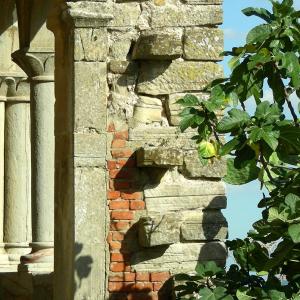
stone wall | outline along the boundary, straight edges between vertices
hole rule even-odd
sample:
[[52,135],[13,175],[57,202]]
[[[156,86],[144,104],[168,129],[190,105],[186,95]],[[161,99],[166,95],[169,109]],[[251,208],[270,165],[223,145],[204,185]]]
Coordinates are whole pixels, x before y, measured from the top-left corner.
[[[193,271],[198,261],[213,260],[224,265],[226,251],[223,242],[227,235],[227,224],[220,210],[226,207],[224,185],[219,179],[225,173],[223,161],[203,168],[198,160],[195,143],[191,140],[194,132],[181,133],[178,127],[180,120],[179,113],[182,108],[175,102],[188,92],[203,97],[208,97],[202,90],[213,79],[223,74],[217,62],[222,59],[219,55],[223,47],[223,35],[218,26],[222,21],[221,0],[153,0],[143,2],[137,1],[100,4],[113,14],[113,20],[109,23],[107,35],[92,29],[87,36],[78,34],[78,43],[82,43],[81,51],[74,54],[83,57],[108,55],[108,137],[107,158],[108,182],[108,204],[110,215],[110,224],[108,238],[110,257],[108,283],[109,299],[169,299],[167,280],[175,273]],[[93,52],[93,43],[98,45],[99,53]]]

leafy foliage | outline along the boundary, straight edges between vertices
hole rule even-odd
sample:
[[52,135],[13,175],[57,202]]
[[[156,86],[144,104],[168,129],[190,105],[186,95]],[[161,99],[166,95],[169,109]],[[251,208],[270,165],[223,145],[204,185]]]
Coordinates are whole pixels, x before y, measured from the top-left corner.
[[[257,205],[262,210],[262,218],[253,224],[253,228],[245,239],[227,241],[228,248],[232,251],[236,261],[227,271],[212,262],[197,265],[196,275],[178,274],[175,279],[182,283],[176,287],[178,299],[237,299],[241,300],[260,299],[269,299],[273,300],[286,299],[300,300],[300,147],[299,104],[291,101],[291,95],[300,98],[300,12],[294,9],[293,0],[272,1],[272,12],[262,8],[247,8],[242,11],[247,16],[256,16],[264,21],[250,31],[245,45],[223,53],[232,57],[229,63],[232,70],[230,77],[213,81],[206,90],[210,92],[209,100],[199,99],[191,94],[178,101],[185,107],[181,114],[182,120],[180,125],[182,132],[191,126],[197,133],[194,138],[198,144],[199,159],[204,164],[223,156],[227,157],[227,174],[223,180],[231,184],[240,185],[259,179],[261,186],[269,191]],[[270,102],[264,100],[264,89],[267,85],[272,92],[273,98]],[[251,115],[246,110],[248,103],[254,99],[256,104],[255,114]],[[217,112],[225,110],[225,115],[219,119]],[[229,142],[224,142],[224,133],[230,137]],[[275,247],[270,252],[270,245]]]

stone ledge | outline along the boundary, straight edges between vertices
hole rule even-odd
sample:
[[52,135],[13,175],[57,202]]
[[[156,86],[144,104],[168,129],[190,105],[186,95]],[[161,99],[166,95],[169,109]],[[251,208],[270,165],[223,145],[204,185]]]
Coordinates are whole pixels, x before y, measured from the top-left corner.
[[175,166],[181,166],[183,163],[183,154],[181,150],[174,148],[154,147],[151,147],[147,148],[140,148],[137,152],[137,163],[138,167],[152,167],[169,168]]
[[228,229],[228,225],[225,218],[221,212],[217,210],[207,210],[205,211],[199,210],[193,211],[181,211],[181,212],[161,214],[140,218],[138,234],[139,234],[139,242],[141,246],[146,248],[164,245],[168,245],[177,243],[181,241],[183,242],[192,241],[202,241],[223,240],[227,238]]

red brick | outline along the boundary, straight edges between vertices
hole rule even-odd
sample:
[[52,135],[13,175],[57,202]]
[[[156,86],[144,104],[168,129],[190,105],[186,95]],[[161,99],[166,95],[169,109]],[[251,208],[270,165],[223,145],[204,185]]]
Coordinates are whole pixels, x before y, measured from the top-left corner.
[[135,285],[135,290],[138,291],[145,292],[148,291],[146,292],[150,291],[149,292],[153,290],[153,284],[150,282],[137,282]]
[[110,200],[114,200],[120,198],[121,193],[118,191],[108,191],[107,196],[108,199]]
[[107,130],[109,132],[114,132],[115,130],[115,126],[113,122],[109,123]]
[[114,139],[119,139],[128,140],[128,130],[124,131],[119,131],[114,133]]
[[109,160],[108,162],[107,160],[107,167],[109,170],[114,169],[118,168],[117,167],[117,161],[113,160]]
[[121,253],[111,253],[111,261],[114,262],[124,262],[125,260],[125,256]]
[[153,289],[154,291],[158,291],[162,288],[163,284],[164,283],[158,282],[154,282],[153,285]]
[[110,270],[114,272],[124,272],[126,267],[125,263],[123,262],[112,262],[110,265]]
[[136,273],[136,281],[148,281],[150,280],[150,276],[149,273],[143,273],[140,272]]
[[169,272],[154,272],[156,273],[151,273],[151,281],[154,282],[163,282],[169,279],[170,275]]
[[141,192],[122,192],[121,194],[121,198],[130,200],[142,200],[143,198],[143,193]]
[[117,232],[113,232],[112,239],[112,240],[117,241],[123,241],[124,239],[124,233]]
[[107,241],[108,243],[112,241],[112,232],[109,232],[107,236]]
[[110,250],[120,250],[122,246],[121,242],[117,241],[109,241]]
[[145,209],[145,202],[140,200],[132,200],[134,201],[130,201],[130,209],[133,210],[141,210]]
[[117,162],[117,167],[124,167],[122,166],[131,167],[136,167],[136,159],[134,158],[131,158],[127,159],[119,159]]
[[128,291],[135,289],[134,288],[134,282],[109,282],[109,291],[111,292]]
[[112,150],[111,153],[113,158],[128,158],[134,154],[132,153],[134,153],[132,149],[122,149],[120,150]]
[[132,186],[130,182],[126,181],[112,180],[110,180],[109,185],[110,189],[119,190],[126,190],[130,189],[131,185]]
[[112,211],[111,214],[111,219],[114,220],[132,220],[134,217],[134,213],[131,211]]
[[129,222],[125,222],[122,221],[118,222],[112,222],[110,225],[111,230],[117,230],[115,231],[121,230],[125,230],[129,228],[130,226]]
[[129,201],[123,200],[112,200],[114,201],[110,201],[109,206],[110,209],[113,210],[124,209],[128,209],[129,207]]
[[109,281],[114,282],[131,282],[135,281],[135,277],[136,277],[135,273],[131,273],[125,272],[126,273],[117,274],[109,277]]
[[111,147],[114,148],[124,148],[126,145],[126,141],[121,139],[116,139],[112,141]]
[[123,168],[121,169],[114,169],[109,171],[109,174],[110,178],[131,178],[136,174],[136,170],[131,168]]

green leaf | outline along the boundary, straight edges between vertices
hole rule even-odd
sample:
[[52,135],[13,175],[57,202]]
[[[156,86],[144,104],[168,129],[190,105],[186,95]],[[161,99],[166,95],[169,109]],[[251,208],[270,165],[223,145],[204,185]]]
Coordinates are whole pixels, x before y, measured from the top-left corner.
[[293,224],[289,226],[288,231],[288,232],[294,243],[300,243],[300,224]]
[[262,136],[263,140],[268,144],[270,148],[274,151],[277,149],[278,145],[278,141],[279,133],[276,131],[265,131],[263,127],[262,129],[264,130]]
[[291,210],[291,213],[294,214],[299,210],[300,210],[300,197],[297,195],[293,193],[289,193],[285,198],[285,202]]
[[257,8],[249,7],[242,10],[242,12],[247,16],[256,16],[261,18],[267,22],[270,23],[274,18],[274,16],[267,10],[263,8]]
[[299,77],[300,72],[300,68],[299,59],[294,52],[288,52],[284,54],[282,58],[282,67],[286,69],[288,74],[291,78],[291,81],[294,88],[296,89],[300,88],[300,75]]
[[217,130],[221,133],[231,132],[232,131],[240,128],[246,124],[250,121],[250,117],[247,112],[234,108],[228,112],[228,116],[224,117],[218,124],[217,126]]
[[200,299],[203,300],[233,300],[233,297],[230,295],[226,295],[226,289],[222,287],[218,287],[213,290],[210,289],[206,287],[199,291]]
[[175,103],[181,104],[183,106],[196,106],[200,104],[199,100],[196,96],[189,94],[185,95],[182,99],[180,99]]
[[249,161],[248,162],[243,168],[236,168],[235,166],[234,159],[228,159],[227,162],[227,174],[224,178],[224,181],[230,184],[237,185],[239,185],[247,183],[252,181],[258,178],[259,173],[260,169],[256,166],[256,164],[255,160]]
[[271,300],[285,300],[287,299],[284,293],[276,290],[272,290],[268,292],[268,296],[269,296]]
[[269,124],[273,122],[278,121],[281,115],[281,110],[278,105],[279,104],[270,104],[270,102],[268,101],[264,101],[259,104],[258,104],[256,109],[255,116],[258,120],[260,120],[267,121],[263,123]]
[[240,144],[240,140],[239,137],[236,137],[234,138],[230,141],[226,143],[226,144],[222,146],[219,152],[220,155],[223,156],[228,154],[235,149],[236,149],[236,147]]
[[269,38],[272,32],[272,27],[268,24],[263,24],[255,27],[249,32],[246,39],[247,43],[248,44],[252,44],[254,43],[261,42]]
[[250,296],[246,294],[246,291],[238,290],[237,291],[236,295],[238,299],[239,300],[248,300],[255,299],[255,297]]
[[202,124],[205,120],[205,118],[197,114],[189,114],[185,116],[184,116],[180,122],[179,126],[182,132],[184,132],[187,128],[191,127],[195,127]]

